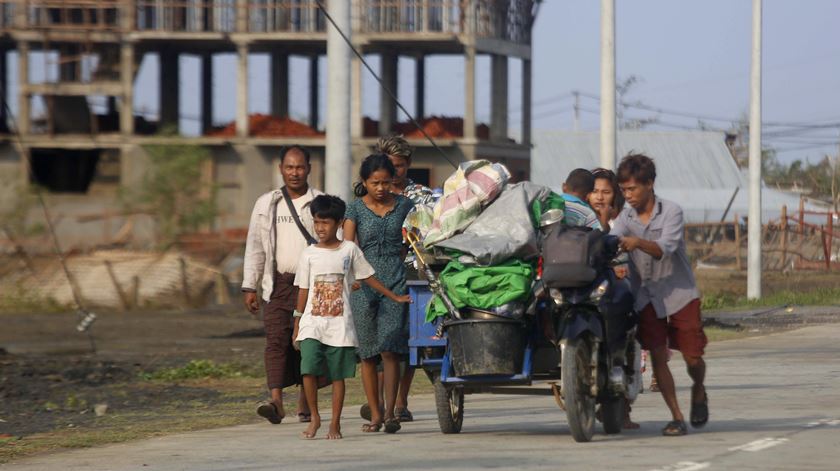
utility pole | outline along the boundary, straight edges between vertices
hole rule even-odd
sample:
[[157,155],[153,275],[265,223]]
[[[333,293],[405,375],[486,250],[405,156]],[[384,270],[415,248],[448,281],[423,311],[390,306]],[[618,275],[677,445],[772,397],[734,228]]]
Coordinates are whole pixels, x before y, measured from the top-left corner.
[[615,48],[615,0],[601,0],[601,69],[600,134],[600,166],[609,169],[615,168],[616,152],[616,89]]
[[580,124],[580,95],[579,91],[573,91],[574,101],[574,131],[577,132],[580,130],[579,122]]
[[350,134],[350,109],[351,85],[350,76],[352,51],[341,35],[338,29],[350,38],[351,22],[350,1],[329,1],[327,9],[336,26],[328,25],[327,48],[327,87],[326,155],[325,160],[325,189],[327,193],[338,196],[346,201],[350,200],[352,158]]
[[749,149],[749,206],[748,229],[748,262],[747,295],[748,299],[761,299],[762,262],[761,257],[762,228],[761,183],[762,174],[761,169],[761,92],[762,86],[761,73],[762,29],[762,0],[753,0],[751,73],[750,82],[751,93],[750,104]]

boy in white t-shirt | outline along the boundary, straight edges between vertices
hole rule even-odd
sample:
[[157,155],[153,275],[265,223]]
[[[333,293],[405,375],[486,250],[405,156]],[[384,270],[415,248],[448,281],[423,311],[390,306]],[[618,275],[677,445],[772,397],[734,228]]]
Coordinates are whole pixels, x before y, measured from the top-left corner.
[[318,376],[327,376],[332,382],[332,418],[327,439],[341,439],[340,421],[345,391],[344,378],[355,377],[357,340],[349,300],[352,285],[357,280],[362,281],[394,301],[406,303],[411,302],[408,295],[398,296],[384,286],[374,276],[374,270],[365,258],[360,248],[355,243],[338,240],[337,232],[343,221],[346,205],[339,197],[320,194],[309,205],[314,219],[314,230],[320,242],[304,249],[300,258],[294,283],[299,290],[293,338],[296,346],[301,351],[301,369],[306,397],[311,413],[311,424],[301,435],[305,440],[314,438],[320,426],[317,395],[318,385]]

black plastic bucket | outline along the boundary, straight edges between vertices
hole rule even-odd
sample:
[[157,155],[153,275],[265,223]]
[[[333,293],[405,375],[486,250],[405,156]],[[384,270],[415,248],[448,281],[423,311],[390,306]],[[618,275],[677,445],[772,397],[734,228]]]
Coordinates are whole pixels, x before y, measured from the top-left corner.
[[446,329],[448,339],[453,372],[457,376],[494,375],[513,375],[521,372],[526,339],[524,325],[521,321],[500,318],[498,319],[472,319],[455,321],[447,324]]

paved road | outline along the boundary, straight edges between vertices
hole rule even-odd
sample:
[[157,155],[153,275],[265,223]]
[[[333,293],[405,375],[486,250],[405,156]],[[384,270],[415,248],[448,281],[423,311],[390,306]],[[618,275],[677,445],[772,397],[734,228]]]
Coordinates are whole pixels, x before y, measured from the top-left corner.
[[[646,393],[634,404],[634,418],[642,424],[641,429],[616,436],[597,435],[591,444],[576,444],[569,434],[564,416],[550,397],[477,395],[467,397],[464,431],[458,435],[440,435],[430,397],[414,399],[415,420],[396,435],[364,435],[358,432],[362,420],[354,417],[355,409],[346,412],[344,441],[299,441],[300,424],[260,424],[197,432],[118,445],[40,456],[7,465],[9,470],[268,470],[283,469],[306,470],[358,469],[364,470],[518,468],[524,469],[733,470],[831,470],[840,469],[840,331],[840,324],[809,327],[781,334],[713,344],[708,352],[711,421],[707,427],[682,438],[662,438],[658,432],[668,417],[660,395]],[[688,399],[688,380],[676,356],[671,365],[679,369],[676,375],[683,404]]]

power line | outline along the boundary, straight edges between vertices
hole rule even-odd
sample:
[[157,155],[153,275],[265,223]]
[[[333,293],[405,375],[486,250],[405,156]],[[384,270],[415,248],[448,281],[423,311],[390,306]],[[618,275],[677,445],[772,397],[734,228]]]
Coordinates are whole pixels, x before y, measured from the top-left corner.
[[335,21],[324,6],[322,0],[315,0],[319,10],[324,14],[325,18],[329,21],[339,34],[347,45],[379,84],[382,89],[386,92],[399,108],[409,119],[428,141],[441,155],[446,160],[454,167],[458,169],[458,166],[438,145],[401,103],[395,93],[386,86],[381,78],[377,75],[361,53],[357,50],[343,30],[340,29]]

